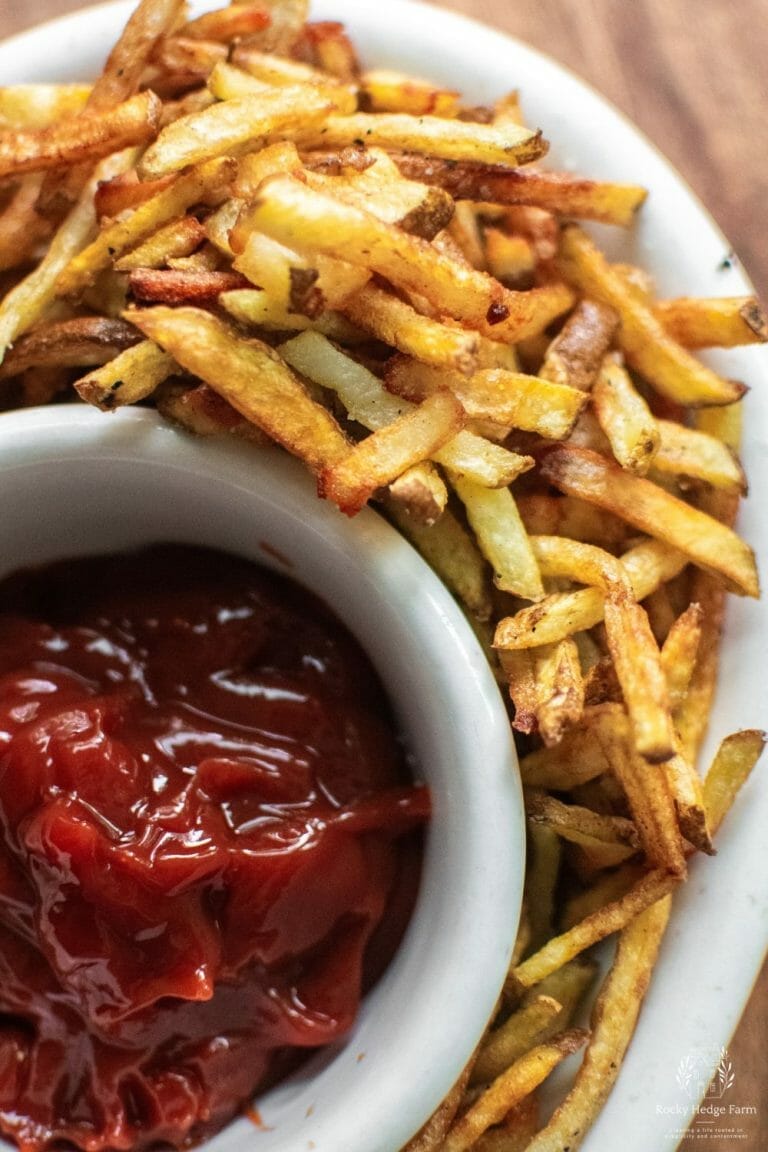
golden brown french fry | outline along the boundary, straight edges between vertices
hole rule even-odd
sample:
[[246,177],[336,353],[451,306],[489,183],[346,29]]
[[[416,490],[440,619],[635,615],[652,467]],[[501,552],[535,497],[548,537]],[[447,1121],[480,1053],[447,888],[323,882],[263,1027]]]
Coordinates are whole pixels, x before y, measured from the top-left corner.
[[[646,870],[643,865],[634,860],[617,868],[599,872],[587,887],[576,892],[565,900],[561,912],[561,929],[566,931],[602,907],[619,899],[644,875]],[[554,973],[535,987],[542,994],[547,993],[559,999],[557,991],[551,987],[551,983],[560,973]],[[580,957],[571,963],[584,962],[584,958]],[[567,971],[567,967],[560,972]]]
[[659,472],[672,475],[678,475],[704,481],[713,487],[744,494],[747,488],[743,470],[733,453],[723,441],[705,432],[666,420],[658,420],[657,425],[660,438],[658,450],[653,459],[653,467]]
[[509,1111],[500,1124],[487,1129],[475,1144],[472,1152],[525,1152],[526,1147],[540,1126],[538,1093],[535,1091],[527,1096],[517,1105]]
[[375,69],[365,72],[361,78],[361,90],[371,111],[380,112],[406,113],[413,116],[429,115],[453,119],[457,115],[460,106],[459,93],[438,87],[428,81],[386,69]]
[[187,215],[162,226],[144,242],[138,245],[115,262],[116,271],[128,271],[141,268],[160,268],[171,258],[188,255],[200,246],[206,238],[204,226],[193,216]]
[[260,94],[221,102],[206,109],[178,118],[164,128],[156,140],[145,152],[139,164],[139,174],[142,178],[155,179],[192,165],[223,156],[233,150],[257,146],[260,142],[300,121],[304,123],[320,122],[333,107],[332,101],[308,88],[291,87],[264,91]]
[[618,327],[618,316],[612,308],[598,301],[586,299],[579,302],[556,337],[548,346],[539,374],[545,380],[590,392]]
[[293,331],[315,330],[332,340],[349,345],[359,343],[365,338],[364,334],[339,313],[334,311],[322,311],[314,318],[288,311],[287,307],[267,292],[256,289],[239,289],[219,295],[219,303],[235,320],[244,325],[285,333]]
[[215,204],[225,199],[236,169],[235,162],[227,157],[208,162],[184,172],[170,185],[161,189],[149,199],[138,205],[130,215],[105,227],[91,244],[74,254],[58,277],[56,288],[59,295],[74,295],[92,283],[98,273],[128,249],[137,245],[166,223],[185,214],[189,208],[198,203]]
[[179,35],[202,40],[215,40],[227,44],[234,39],[250,36],[267,28],[270,23],[270,13],[262,3],[247,3],[241,2],[206,13],[185,23],[179,31]]
[[661,650],[661,664],[667,683],[670,705],[673,710],[681,704],[685,698],[695,668],[702,632],[702,609],[698,603],[691,603],[688,607],[674,622],[668,632]]
[[535,672],[535,650],[527,649],[514,649],[506,650],[500,649],[497,654],[499,662],[514,708],[512,726],[514,730],[526,734],[531,734],[537,731],[538,724],[537,713],[539,702]]
[[522,1056],[499,1076],[481,1096],[452,1126],[442,1146],[444,1152],[466,1152],[486,1129],[502,1120],[508,1112],[530,1093],[567,1057],[583,1047],[588,1037],[587,1031],[574,1029],[556,1037],[544,1044],[538,1045]]
[[743,395],[744,385],[721,378],[668,336],[661,324],[649,307],[627,283],[620,273],[615,272],[590,238],[576,225],[568,225],[562,230],[558,265],[562,275],[583,292],[608,304],[620,314],[621,322],[618,338],[629,365],[636,370],[663,395],[674,401],[691,406],[703,404],[729,404]]
[[653,903],[623,928],[613,964],[600,992],[591,1020],[592,1031],[584,1059],[572,1088],[551,1119],[528,1146],[527,1152],[576,1152],[600,1111],[619,1073],[622,1061],[631,1040],[669,917],[671,901],[668,896]]
[[521,493],[518,499],[519,510],[530,534],[567,537],[587,543],[595,543],[611,551],[625,542],[628,532],[626,524],[617,517],[612,516],[579,499],[543,491],[532,491],[527,493]]
[[706,733],[717,681],[720,646],[724,619],[726,592],[721,582],[706,572],[700,570],[695,572],[691,584],[691,599],[702,607],[701,634],[696,661],[684,699],[677,709],[675,719],[683,755],[694,764]]
[[128,317],[143,333],[171,355],[181,366],[205,382],[270,437],[304,460],[312,471],[317,473],[348,454],[350,445],[329,412],[310,397],[305,387],[270,347],[258,341],[240,339],[226,325],[209,313],[197,308],[160,307],[129,313]]
[[510,169],[507,165],[496,167],[480,163],[455,163],[422,154],[425,149],[414,149],[412,153],[396,154],[394,158],[405,175],[444,187],[456,198],[498,204],[535,206],[563,215],[629,227],[647,194],[646,190],[638,186],[588,180],[570,174],[528,168]]
[[445,1137],[458,1110],[468,1083],[472,1065],[471,1060],[437,1109],[426,1123],[401,1151],[404,1152],[440,1152]]
[[757,730],[742,730],[731,735],[722,741],[715,757],[706,774],[703,786],[704,800],[708,821],[713,833],[718,829],[731,807],[739,791],[749,776],[763,750],[766,740],[765,733]]
[[[389,390],[416,403],[438,389],[448,387],[458,398],[471,418],[496,421],[500,425],[532,432],[549,439],[562,439],[568,436],[587,400],[585,395],[573,388],[548,382],[537,377],[500,368],[483,368],[465,375],[447,370],[445,363],[440,369],[400,357],[390,360],[385,371],[385,380]],[[416,356],[415,351],[410,354],[423,361],[427,358]]]
[[640,843],[636,829],[632,821],[623,817],[600,814],[581,806],[568,804],[540,792],[528,792],[526,796],[526,812],[530,822],[543,825],[565,840],[584,847],[610,848],[614,850],[612,864],[619,864],[637,853]]
[[45,256],[32,272],[7,294],[0,305],[0,363],[4,357],[9,346],[38,320],[55,296],[58,277],[74,256],[90,238],[96,226],[93,198],[94,190],[100,179],[108,179],[130,165],[131,157],[122,152],[107,158],[98,165],[92,181],[85,188],[79,201],[65,219],[52,239]]
[[571,298],[557,281],[524,293],[511,293],[492,278],[452,259],[427,242],[379,220],[370,213],[354,205],[342,203],[306,187],[295,178],[284,176],[265,180],[250,209],[252,224],[281,242],[302,251],[336,256],[385,276],[396,286],[426,297],[447,314],[477,329],[484,335],[499,341],[518,339],[531,332],[540,330],[570,306]]
[[230,56],[232,63],[257,79],[274,86],[282,86],[313,82],[324,84],[330,83],[334,78],[304,62],[282,56],[278,56],[252,46],[252,42],[248,41],[234,46]]
[[[248,72],[225,61],[219,61],[213,68],[207,82],[208,89],[217,99],[229,101],[242,98],[257,97],[275,90],[272,86],[257,78]],[[313,95],[327,99],[335,110],[343,113],[355,110],[357,104],[356,91],[353,87],[341,85],[331,77],[326,83],[321,80],[311,82],[307,87]],[[295,92],[299,85],[289,89]],[[289,86],[284,86],[283,90],[287,91]]]
[[619,714],[612,725],[603,724],[596,733],[612,771],[619,781],[624,791],[647,858],[656,867],[671,875],[683,878],[686,870],[683,846],[674,802],[665,772],[642,757],[635,748],[626,718]]
[[376,490],[389,484],[415,463],[428,459],[435,451],[454,437],[464,424],[466,416],[460,403],[447,391],[430,397],[411,411],[403,414],[394,422],[377,430],[358,443],[346,456],[330,465],[321,472],[318,487],[320,495],[332,500],[348,515],[355,515],[374,494]]
[[407,516],[421,526],[428,528],[433,526],[445,512],[448,499],[447,488],[436,467],[428,461],[424,461],[410,467],[389,485],[389,494],[394,502],[402,509]]
[[542,948],[513,969],[507,981],[511,989],[520,992],[532,987],[594,944],[631,924],[640,913],[656,904],[674,890],[681,878],[658,868],[647,873],[621,897],[599,909],[562,934],[551,939]]
[[720,574],[736,592],[757,597],[760,593],[753,552],[731,529],[645,479],[628,473],[595,452],[566,445],[552,445],[540,465],[542,477],[564,492],[579,497],[617,514],[638,529],[676,548],[702,567]]
[[[591,628],[604,618],[605,594],[597,588],[585,588],[575,592],[551,594],[538,604],[520,610],[515,616],[502,619],[497,626],[494,644],[497,648],[529,648],[558,641],[566,636]],[[620,560],[629,576],[636,600],[641,601],[663,582],[677,576],[687,563],[686,557],[673,548],[658,541],[645,541],[624,553]]]
[[535,279],[536,257],[530,242],[524,237],[510,234],[497,228],[485,227],[484,232],[485,251],[487,271],[506,286],[515,289],[523,289],[532,287]]
[[543,599],[544,591],[537,563],[510,488],[490,489],[465,478],[453,476],[452,483],[463,504],[480,549],[492,567],[496,586],[505,591],[529,600]]
[[668,335],[682,345],[690,349],[713,347],[733,347],[741,345],[766,342],[768,338],[768,321],[757,297],[701,298],[682,297],[675,299],[655,302],[653,306],[654,315],[660,321]]
[[305,60],[307,53],[313,65],[347,82],[357,82],[361,70],[354,47],[345,32],[343,25],[335,21],[315,21],[304,24],[301,36],[293,46],[293,53]]
[[456,325],[450,326],[419,314],[413,307],[379,286],[369,283],[345,302],[342,310],[354,324],[401,351],[425,363],[467,374],[476,366],[479,341],[477,334]]
[[541,1034],[561,1013],[561,1004],[551,996],[539,995],[532,999],[510,1015],[504,1023],[487,1034],[480,1046],[469,1083],[477,1085],[489,1082],[501,1074],[513,1063],[533,1047]]
[[184,384],[177,384],[170,381],[158,388],[155,400],[156,407],[162,416],[196,436],[211,438],[236,437],[261,447],[270,444],[269,438],[261,429],[244,417],[225,399],[206,384],[200,384],[190,388]]
[[342,148],[354,144],[361,138],[371,145],[397,151],[413,151],[455,161],[470,160],[483,163],[508,165],[523,164],[541,157],[547,150],[540,132],[508,124],[503,129],[488,125],[471,124],[428,115],[413,116],[394,113],[359,113],[343,116],[330,115],[318,130],[311,125],[303,126],[298,134],[298,146],[306,148]]
[[130,273],[128,281],[130,294],[134,300],[142,303],[185,304],[215,304],[222,292],[242,289],[247,281],[237,273],[230,271],[155,269],[138,268]]
[[481,620],[489,620],[492,608],[489,587],[490,582],[487,566],[472,536],[447,508],[437,522],[429,526],[419,523],[400,507],[389,502],[387,511],[401,530],[427,561],[457,598],[464,604],[470,614]]
[[579,722],[583,713],[584,703],[584,685],[578,650],[574,640],[569,636],[553,645],[543,646],[533,650],[535,709],[538,731],[545,745],[551,746],[560,742],[568,729]]
[[593,408],[602,429],[610,444],[612,453],[622,468],[638,475],[645,475],[658,454],[661,438],[659,423],[655,420],[646,402],[634,386],[629,375],[618,361],[611,357],[605,357],[592,390]]
[[80,115],[38,130],[8,130],[0,133],[0,178],[76,165],[85,161],[95,161],[133,145],[143,143],[155,136],[159,125],[160,101],[152,92],[143,92],[104,112],[92,113],[84,112]]
[[135,403],[151,395],[161,382],[177,370],[176,361],[151,341],[144,340],[119,354],[102,367],[75,382],[74,387],[82,399],[106,411],[123,405]]
[[[379,379],[365,367],[335,347],[321,333],[307,331],[281,345],[280,352],[287,362],[305,377],[337,393],[351,419],[372,430],[384,427],[412,408],[408,403],[389,394]],[[448,443],[434,453],[434,460],[455,473],[491,487],[504,487],[533,464],[532,457],[523,457],[463,429]]]
[[678,823],[682,835],[695,849],[709,855],[714,854],[701,781],[694,767],[682,754],[678,743],[675,753],[663,766],[676,810]]
[[0,367],[0,379],[16,375],[32,367],[45,366],[72,367],[104,364],[118,353],[136,343],[138,338],[134,329],[123,321],[104,317],[79,317],[42,326],[20,338],[9,351]]
[[559,791],[568,791],[609,771],[610,765],[598,735],[604,729],[611,731],[624,712],[620,704],[606,703],[585,708],[581,722],[567,732],[560,743],[550,748],[540,748],[521,757],[520,766],[521,776],[524,786]]

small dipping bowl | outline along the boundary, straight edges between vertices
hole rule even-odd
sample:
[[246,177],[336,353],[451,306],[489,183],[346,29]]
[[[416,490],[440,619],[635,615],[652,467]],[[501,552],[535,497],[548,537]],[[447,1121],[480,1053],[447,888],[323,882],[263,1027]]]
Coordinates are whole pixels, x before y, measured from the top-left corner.
[[220,548],[278,570],[318,594],[347,625],[371,657],[392,702],[401,733],[431,791],[433,805],[418,901],[405,938],[384,975],[366,998],[354,1030],[344,1043],[319,1052],[295,1074],[257,1100],[259,1125],[242,1116],[201,1147],[208,1152],[396,1152],[418,1130],[459,1076],[492,1012],[505,975],[518,922],[524,868],[524,824],[514,748],[504,704],[485,657],[454,599],[409,544],[370,509],[350,520],[316,496],[313,480],[299,463],[283,453],[234,441],[200,441],[165,424],[153,411],[125,410],[106,416],[82,405],[35,408],[0,416],[0,577],[19,567],[85,555],[121,551],[154,542],[182,542]]

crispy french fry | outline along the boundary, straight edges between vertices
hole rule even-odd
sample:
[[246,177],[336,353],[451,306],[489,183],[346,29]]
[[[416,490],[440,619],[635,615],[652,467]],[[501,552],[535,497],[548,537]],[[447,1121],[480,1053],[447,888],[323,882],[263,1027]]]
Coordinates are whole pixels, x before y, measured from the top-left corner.
[[142,178],[155,179],[192,165],[223,156],[234,149],[253,148],[260,142],[300,121],[304,123],[320,122],[334,105],[330,100],[308,88],[290,87],[224,101],[199,112],[180,117],[164,128],[156,140],[145,152],[139,164],[139,173]]
[[351,447],[330,413],[310,397],[304,386],[272,349],[258,341],[239,339],[225,324],[201,309],[156,307],[139,312],[131,312],[128,317],[143,333],[171,355],[184,368],[204,381],[270,437],[304,460],[312,471],[317,473],[348,454]]
[[[584,394],[572,388],[500,368],[485,368],[466,374],[447,371],[444,364],[442,370],[396,357],[388,363],[385,373],[386,386],[398,395],[416,402],[442,387],[447,387],[458,397],[471,418],[493,420],[501,425],[524,430],[552,439],[562,439],[568,436],[587,399]],[[427,360],[425,355],[415,359]]]
[[92,283],[98,273],[122,253],[143,241],[165,223],[185,214],[189,208],[198,203],[215,204],[225,199],[236,169],[235,163],[228,157],[205,163],[179,175],[172,184],[162,188],[141,204],[125,219],[118,220],[104,228],[92,243],[76,252],[59,274],[55,288],[60,295],[74,295]]
[[0,368],[0,379],[19,374],[32,367],[100,365],[111,359],[119,352],[137,342],[138,336],[134,329],[123,321],[99,317],[80,317],[40,327],[18,340],[6,356]]
[[509,488],[490,489],[465,478],[453,476],[452,483],[465,507],[468,519],[477,539],[479,547],[492,567],[496,586],[515,595],[534,601],[543,599],[544,591],[537,563],[526,532]]
[[598,544],[604,548],[611,550],[625,542],[628,532],[627,526],[619,519],[577,498],[552,494],[542,491],[532,491],[528,493],[521,493],[518,499],[519,510],[530,534],[566,537],[579,541]]
[[136,269],[160,268],[171,258],[189,255],[202,244],[206,237],[205,229],[195,216],[188,215],[162,226],[146,240],[117,260],[114,265],[117,271],[130,271]]
[[675,806],[679,827],[682,835],[695,849],[711,856],[714,852],[705,805],[701,781],[692,764],[682,755],[678,745],[674,754],[663,766]]
[[143,303],[192,304],[214,304],[222,292],[242,289],[248,281],[234,271],[179,271],[171,269],[147,269],[137,268],[129,274],[129,290],[134,299]]
[[755,730],[741,730],[723,740],[713,761],[708,770],[703,784],[704,802],[709,824],[713,832],[717,830],[730,809],[739,791],[749,776],[763,750],[766,739],[765,733]]
[[498,280],[508,287],[514,289],[530,288],[535,280],[536,257],[530,242],[524,237],[510,234],[497,228],[485,227],[484,234],[486,264],[487,270]]
[[409,115],[379,113],[365,114],[360,113],[344,116],[329,116],[318,131],[310,125],[301,129],[298,140],[301,147],[343,148],[363,139],[372,145],[398,151],[414,151],[453,161],[471,160],[484,163],[510,165],[526,163],[543,155],[547,149],[540,133],[510,125],[502,129],[487,125],[470,125],[457,120],[446,120],[436,116],[422,115],[416,118]]
[[347,515],[354,515],[374,494],[377,489],[389,484],[415,463],[428,459],[439,448],[454,437],[464,424],[466,416],[461,405],[450,393],[442,392],[430,397],[410,412],[404,413],[392,423],[379,429],[361,441],[342,459],[335,462],[322,471],[319,482],[319,494],[333,500]]
[[612,864],[618,864],[636,854],[640,846],[637,831],[632,821],[622,817],[599,814],[587,808],[566,804],[553,797],[535,792],[527,794],[526,809],[529,821],[543,825],[565,840],[586,847],[610,848],[614,850]]
[[179,35],[195,39],[220,41],[226,44],[235,38],[246,37],[264,30],[270,25],[270,14],[267,8],[260,3],[239,3],[206,13],[185,23],[179,31]]
[[689,349],[713,347],[733,347],[747,344],[762,343],[768,341],[768,322],[760,303],[755,297],[739,297],[704,299],[685,297],[671,300],[657,301],[653,306],[654,314],[670,337]]
[[599,909],[565,932],[549,940],[542,948],[513,969],[508,980],[509,987],[520,992],[529,989],[597,942],[627,927],[645,910],[655,905],[670,893],[679,882],[679,877],[658,869],[647,873],[621,897]]
[[584,1046],[589,1034],[583,1030],[572,1030],[556,1037],[544,1044],[538,1045],[522,1056],[495,1080],[474,1105],[455,1122],[449,1131],[442,1147],[444,1152],[466,1152],[486,1129],[503,1119],[506,1114],[541,1083],[564,1059]]
[[145,399],[169,376],[176,370],[176,361],[151,341],[143,340],[116,356],[101,368],[79,379],[74,386],[82,399],[106,411]]
[[536,732],[538,727],[537,711],[539,704],[539,697],[535,672],[535,655],[531,649],[500,649],[497,654],[499,662],[510,697],[514,705],[514,713],[512,724],[513,730],[529,735]]
[[[300,374],[338,393],[351,419],[373,431],[388,425],[413,407],[388,393],[379,379],[363,366],[336,348],[320,332],[306,332],[280,346],[281,354]],[[520,456],[464,430],[433,454],[433,459],[458,475],[492,487],[504,487],[533,464],[532,458]]]
[[584,706],[584,685],[578,650],[574,640],[568,637],[553,645],[542,646],[533,651],[534,673],[535,711],[538,731],[545,745],[551,746],[560,742],[566,731],[581,719]]
[[561,1011],[561,1004],[551,996],[539,995],[534,998],[510,1015],[504,1023],[489,1033],[481,1044],[473,1069],[470,1082],[475,1085],[490,1082],[534,1046],[542,1032],[558,1017]]
[[551,1119],[528,1146],[527,1152],[559,1152],[566,1148],[576,1151],[600,1110],[618,1075],[623,1058],[631,1039],[669,917],[671,902],[667,895],[641,911],[622,931],[613,965],[602,987],[591,1021],[592,1032],[582,1064],[572,1088]]
[[393,500],[397,504],[419,525],[428,528],[433,526],[444,513],[448,500],[447,488],[436,467],[428,461],[423,461],[410,467],[389,485],[389,493]]
[[270,85],[281,86],[309,83],[329,84],[333,78],[327,74],[303,62],[286,57],[277,56],[254,47],[250,42],[237,44],[231,54],[231,60],[233,64],[257,79]]
[[429,243],[376,219],[372,214],[351,204],[341,203],[308,188],[294,178],[283,176],[265,181],[250,209],[253,225],[286,245],[305,251],[339,257],[385,276],[396,286],[423,295],[452,317],[476,327],[482,334],[496,340],[510,340],[541,329],[571,304],[570,296],[557,282],[525,293],[513,293],[484,274],[445,256]]
[[365,72],[361,78],[361,90],[371,111],[380,112],[406,113],[413,116],[429,115],[453,119],[458,113],[460,105],[459,92],[437,87],[428,81],[386,69],[376,69]]
[[609,442],[614,456],[622,468],[638,475],[645,475],[651,465],[656,461],[661,441],[660,427],[645,401],[636,389],[624,367],[611,357],[605,357],[592,391],[593,408],[601,427]]
[[512,169],[505,165],[496,167],[482,163],[450,163],[444,159],[422,155],[424,148],[414,148],[412,153],[396,154],[395,159],[401,170],[408,176],[444,187],[456,198],[499,204],[535,206],[563,215],[623,226],[630,225],[646,196],[646,190],[637,186],[587,180],[568,174],[528,168]]
[[658,450],[653,458],[653,467],[659,472],[672,475],[678,475],[704,481],[716,488],[736,492],[742,495],[746,493],[746,483],[743,470],[733,453],[723,441],[707,433],[667,420],[658,420],[657,425],[660,438]]
[[702,607],[697,603],[691,603],[685,611],[675,620],[667,634],[661,650],[661,664],[667,683],[670,705],[673,710],[684,702],[696,664],[702,632]]
[[259,446],[269,445],[269,438],[260,428],[244,417],[225,399],[206,384],[201,384],[191,388],[169,382],[158,389],[155,402],[158,410],[164,417],[196,436],[211,438],[219,438],[233,436]]
[[613,309],[597,301],[586,299],[579,302],[557,336],[548,346],[539,374],[544,379],[589,392],[597,377],[618,326],[618,316]]
[[701,404],[730,404],[744,393],[744,387],[736,382],[724,380],[669,337],[652,311],[611,267],[588,236],[577,225],[567,225],[562,231],[558,265],[563,276],[581,290],[613,307],[622,318],[618,338],[630,366],[634,368],[663,395],[674,401],[693,406]]
[[95,161],[132,145],[144,143],[155,136],[159,124],[160,102],[152,92],[144,92],[127,100],[106,112],[86,113],[39,130],[13,130],[0,133],[0,178],[72,166],[87,161]]
[[542,476],[562,491],[589,501],[619,515],[635,527],[681,551],[700,566],[720,574],[736,592],[756,597],[760,594],[753,552],[730,528],[643,478],[631,475],[595,452],[566,445],[552,445],[540,466]]

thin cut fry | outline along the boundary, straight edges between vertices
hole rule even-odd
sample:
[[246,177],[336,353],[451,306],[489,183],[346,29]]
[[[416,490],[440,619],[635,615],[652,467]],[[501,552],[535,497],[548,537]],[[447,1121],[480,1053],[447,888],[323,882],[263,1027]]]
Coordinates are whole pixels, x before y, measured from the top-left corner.
[[479,547],[493,568],[495,585],[505,591],[529,600],[543,599],[544,591],[537,563],[526,532],[509,488],[489,489],[464,478],[454,476],[452,482],[465,507],[468,519],[477,539]]
[[731,807],[736,796],[748,777],[762,752],[766,741],[765,733],[755,730],[742,730],[723,740],[704,780],[704,801],[708,820],[713,833],[718,829]]
[[609,442],[614,456],[622,468],[638,475],[645,475],[651,464],[655,464],[661,440],[660,429],[647,404],[634,386],[629,376],[620,363],[610,357],[605,357],[592,392],[594,410],[601,427]]
[[548,347],[539,374],[542,378],[560,384],[567,385],[585,392],[590,392],[618,326],[618,317],[613,309],[597,301],[586,299],[579,302],[558,334]]
[[692,349],[712,347],[731,347],[768,341],[768,321],[757,297],[739,297],[704,299],[684,297],[676,299],[656,302],[653,306],[654,314],[669,335],[683,346]]
[[102,367],[76,381],[74,387],[82,399],[106,411],[128,404],[136,403],[148,397],[170,375],[176,370],[176,361],[151,341],[141,341],[112,359]]
[[550,996],[542,995],[536,997],[509,1016],[505,1022],[488,1034],[481,1045],[472,1071],[471,1084],[487,1083],[501,1074],[513,1063],[533,1047],[541,1033],[558,1017],[561,1011],[561,1004]]

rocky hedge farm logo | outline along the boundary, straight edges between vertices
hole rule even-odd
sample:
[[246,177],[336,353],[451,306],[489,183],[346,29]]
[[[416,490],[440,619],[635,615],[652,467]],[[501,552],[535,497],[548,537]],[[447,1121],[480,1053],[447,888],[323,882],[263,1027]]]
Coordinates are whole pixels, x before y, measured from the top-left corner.
[[676,1081],[680,1089],[692,1100],[721,1099],[736,1081],[731,1059],[726,1048],[721,1048],[718,1054],[718,1059],[714,1074],[711,1073],[713,1053],[705,1049],[694,1049],[681,1058],[676,1071]]

